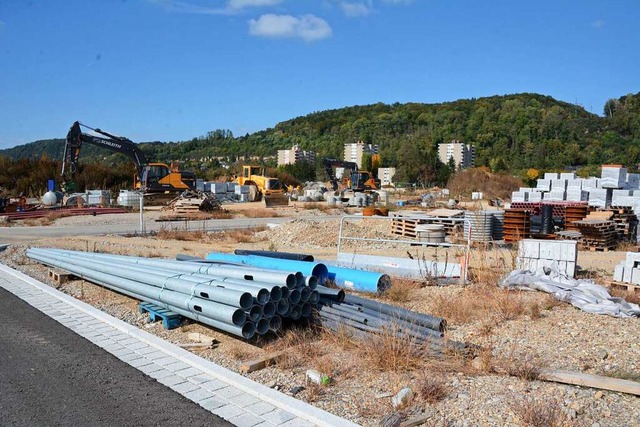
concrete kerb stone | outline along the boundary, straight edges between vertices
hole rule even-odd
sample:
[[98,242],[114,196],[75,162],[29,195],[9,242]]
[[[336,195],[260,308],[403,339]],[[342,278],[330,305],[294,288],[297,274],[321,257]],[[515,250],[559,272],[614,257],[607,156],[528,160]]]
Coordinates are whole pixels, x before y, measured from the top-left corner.
[[168,354],[176,359],[184,362],[200,370],[204,373],[228,383],[246,393],[254,396],[302,419],[317,425],[328,427],[338,425],[346,427],[358,426],[357,424],[332,414],[274,390],[206,360],[188,351],[115,318],[87,304],[48,286],[24,274],[0,263],[0,271],[4,272],[35,287],[49,296],[65,302],[81,311],[102,321],[110,326]]

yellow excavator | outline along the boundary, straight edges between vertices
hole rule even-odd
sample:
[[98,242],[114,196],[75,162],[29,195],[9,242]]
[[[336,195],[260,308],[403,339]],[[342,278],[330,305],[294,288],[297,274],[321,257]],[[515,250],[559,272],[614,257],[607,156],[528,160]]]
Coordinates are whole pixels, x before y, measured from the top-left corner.
[[256,201],[262,200],[264,206],[269,207],[288,206],[289,202],[289,198],[286,194],[286,190],[281,182],[278,178],[270,177],[265,175],[264,167],[260,166],[244,165],[242,173],[236,180],[237,184],[250,186],[250,195],[249,200]]

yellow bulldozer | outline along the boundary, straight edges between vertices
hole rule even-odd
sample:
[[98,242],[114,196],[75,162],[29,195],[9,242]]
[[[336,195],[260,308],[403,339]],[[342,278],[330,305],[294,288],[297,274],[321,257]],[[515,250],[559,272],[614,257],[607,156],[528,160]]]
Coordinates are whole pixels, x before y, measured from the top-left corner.
[[286,194],[286,190],[281,182],[278,178],[269,177],[265,175],[264,167],[260,166],[244,165],[242,173],[236,180],[237,184],[250,186],[249,201],[262,201],[265,207],[289,206],[289,198]]

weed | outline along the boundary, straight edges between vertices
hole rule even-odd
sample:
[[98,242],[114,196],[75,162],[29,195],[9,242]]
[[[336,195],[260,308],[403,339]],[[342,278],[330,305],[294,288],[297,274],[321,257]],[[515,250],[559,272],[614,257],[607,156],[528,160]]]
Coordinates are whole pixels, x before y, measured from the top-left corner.
[[263,208],[261,209],[248,209],[241,212],[244,217],[251,218],[271,218],[280,216],[278,212],[274,209]]
[[538,358],[530,354],[513,354],[507,359],[501,361],[501,367],[508,375],[513,376],[526,381],[532,381],[538,379],[541,373],[541,370]]
[[156,238],[162,240],[194,241],[202,241],[207,235],[206,231],[200,230],[194,230],[190,231],[186,230],[172,230],[162,229],[157,232]]
[[324,388],[320,385],[309,381],[306,386],[305,393],[305,397],[308,402],[315,402],[319,400],[324,396],[325,392]]
[[526,398],[513,401],[512,409],[521,421],[523,426],[530,427],[559,427],[568,425],[568,421],[566,416],[562,411],[559,403],[554,400],[535,400],[532,398]]
[[639,382],[640,382],[640,372],[636,371],[625,371],[616,370],[612,371],[609,371],[602,374],[609,377]]
[[622,298],[629,303],[640,304],[640,293],[632,291],[626,290],[627,291],[617,288],[609,288],[609,292],[611,296],[616,297]]
[[407,302],[409,299],[411,291],[420,288],[420,284],[415,281],[407,279],[395,279],[392,286],[383,293],[383,298],[389,301],[398,302]]
[[266,236],[258,238],[255,234],[266,229],[266,226],[258,226],[258,227],[229,230],[223,232],[223,237],[227,240],[231,242],[242,243],[252,243],[263,240],[267,240]]
[[433,375],[427,372],[423,377],[418,380],[416,387],[417,394],[427,402],[433,404],[444,399],[449,393],[450,389],[446,381],[442,377]]
[[361,359],[365,361],[370,368],[385,372],[388,371],[398,371],[411,370],[418,367],[424,366],[427,362],[432,352],[428,346],[418,342],[412,338],[399,336],[390,329],[374,336],[373,334],[370,339],[359,341],[357,350],[360,354]]

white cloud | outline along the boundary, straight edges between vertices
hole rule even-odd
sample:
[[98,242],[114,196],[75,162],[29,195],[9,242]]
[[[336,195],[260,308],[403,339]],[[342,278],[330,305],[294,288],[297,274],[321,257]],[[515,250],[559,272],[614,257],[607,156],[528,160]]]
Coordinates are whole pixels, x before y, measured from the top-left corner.
[[597,20],[593,22],[592,21],[591,25],[593,28],[598,29],[602,28],[606,23],[604,20]]
[[290,15],[265,14],[256,19],[249,20],[249,34],[256,36],[275,38],[301,38],[306,41],[314,41],[326,38],[331,36],[332,30],[328,23],[323,19],[310,14],[295,17]]
[[368,4],[362,3],[341,2],[339,5],[340,8],[345,15],[351,17],[355,17],[366,16],[370,14],[372,10],[371,3],[372,2],[368,2]]
[[148,0],[149,2],[163,7],[166,11],[179,13],[196,14],[221,15],[229,15],[236,14],[244,9],[252,7],[268,7],[280,4],[284,0],[228,0],[224,7],[215,7],[203,6],[179,0]]
[[274,6],[282,3],[282,0],[229,0],[227,3],[228,7],[234,9],[241,9],[249,7],[261,7]]
[[403,4],[408,4],[413,2],[415,0],[380,0],[384,3],[396,5]]

